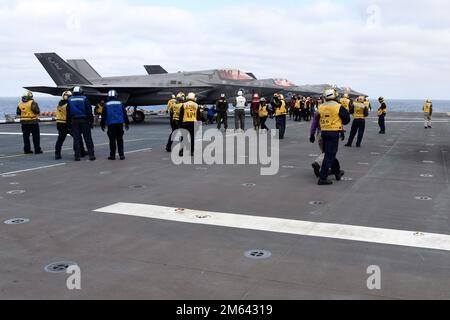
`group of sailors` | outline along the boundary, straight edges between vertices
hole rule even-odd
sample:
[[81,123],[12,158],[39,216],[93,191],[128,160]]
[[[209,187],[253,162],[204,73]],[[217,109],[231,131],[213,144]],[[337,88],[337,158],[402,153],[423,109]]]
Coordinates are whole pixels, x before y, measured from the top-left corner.
[[[59,161],[62,157],[62,147],[67,135],[71,135],[73,139],[74,161],[81,161],[81,158],[88,156],[90,161],[96,161],[93,139],[91,133],[95,122],[99,120],[98,114],[101,114],[101,120],[100,124],[103,131],[107,128],[107,132],[110,144],[110,155],[109,160],[115,160],[117,150],[121,160],[125,160],[124,145],[123,139],[124,133],[124,129],[129,130],[129,119],[124,104],[118,99],[118,95],[116,91],[112,90],[108,92],[108,98],[107,102],[97,106],[95,112],[97,117],[94,117],[91,104],[88,98],[84,95],[81,87],[76,87],[71,91],[65,91],[62,95],[62,97],[56,108],[56,117],[58,136],[55,148],[55,159]],[[30,138],[32,134],[35,153],[39,154],[43,153],[40,144],[39,117],[40,111],[37,103],[34,101],[32,92],[27,91],[22,97],[17,109],[17,114],[21,120],[24,144],[24,150],[25,154],[33,153],[31,149]]]
[[[353,115],[353,121],[346,147],[351,147],[356,137],[356,147],[361,148],[365,130],[365,120],[369,115],[372,108],[368,97],[361,96],[352,101],[347,93],[340,99],[337,91],[332,88],[324,91],[324,95],[317,100],[294,95],[288,105],[282,93],[277,93],[269,100],[254,93],[252,100],[248,103],[242,91],[237,92],[237,97],[233,99],[235,123],[235,131],[245,131],[245,108],[249,105],[254,129],[258,132],[263,133],[268,131],[267,120],[275,118],[276,128],[279,132],[279,139],[283,141],[286,131],[286,121],[291,109],[295,121],[312,120],[310,132],[310,143],[318,142],[321,154],[312,165],[315,175],[319,178],[318,185],[332,184],[328,177],[333,174],[339,182],[345,173],[341,168],[337,156],[339,140],[345,141],[345,126],[349,124]],[[55,147],[55,160],[62,159],[61,150],[67,135],[72,135],[75,162],[88,155],[91,162],[96,160],[91,131],[95,124],[99,124],[104,132],[106,128],[109,139],[110,151],[109,160],[115,160],[117,151],[121,160],[125,160],[123,135],[125,130],[129,130],[129,120],[125,106],[120,100],[115,90],[109,91],[107,101],[101,101],[92,112],[92,105],[79,86],[72,90],[64,92],[56,108],[56,115],[58,138]],[[195,123],[203,118],[204,110],[198,105],[196,94],[192,92],[186,95],[182,91],[168,101],[167,111],[170,115],[171,132],[166,147],[167,153],[172,151],[172,134],[181,127],[189,132],[191,144],[190,154],[193,155],[195,142],[194,137]],[[39,120],[40,108],[34,100],[32,92],[27,90],[18,106],[17,113],[21,120],[25,154],[41,154]],[[225,94],[221,94],[215,105],[215,117],[218,129],[228,130],[228,117],[229,101]],[[387,113],[387,106],[383,97],[379,97],[378,113],[379,134],[386,134],[385,118]],[[425,129],[431,128],[431,118],[433,111],[432,101],[428,99],[423,106],[425,121]],[[30,134],[33,138],[34,153],[31,149]]]

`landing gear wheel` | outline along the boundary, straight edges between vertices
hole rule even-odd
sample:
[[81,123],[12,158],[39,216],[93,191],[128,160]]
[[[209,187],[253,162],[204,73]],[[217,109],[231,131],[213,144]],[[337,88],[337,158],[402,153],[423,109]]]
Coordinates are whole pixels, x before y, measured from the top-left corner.
[[145,116],[144,112],[140,111],[135,111],[137,112],[133,113],[132,118],[135,123],[140,123],[144,122],[145,118]]

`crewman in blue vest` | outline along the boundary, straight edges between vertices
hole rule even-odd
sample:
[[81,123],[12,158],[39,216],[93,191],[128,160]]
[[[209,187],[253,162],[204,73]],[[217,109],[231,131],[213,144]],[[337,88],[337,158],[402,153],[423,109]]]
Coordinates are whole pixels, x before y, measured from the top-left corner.
[[[58,160],[62,159],[61,153],[64,142],[66,138],[69,133],[69,130],[67,124],[67,113],[68,99],[72,96],[72,92],[68,91],[65,91],[62,96],[62,98],[58,104],[56,108],[56,118],[58,134],[58,138],[55,147],[55,159]],[[84,148],[83,140],[80,140],[81,144],[81,157],[87,156],[87,153]]]
[[88,152],[90,161],[96,161],[91,131],[94,123],[94,117],[92,111],[92,107],[87,97],[82,94],[82,88],[77,86],[73,91],[73,96],[69,98],[67,112],[67,125],[72,134],[74,141],[74,145],[75,161],[81,161],[81,150],[82,138],[84,138]]
[[101,123],[101,127],[104,132],[107,124],[108,128],[107,134],[109,138],[110,146],[110,155],[109,160],[116,160],[116,149],[118,149],[118,153],[121,160],[125,160],[124,147],[124,142],[123,138],[124,134],[124,124],[126,130],[129,131],[129,121],[125,106],[123,104],[118,98],[118,93],[114,90],[108,91],[108,100],[103,110]]
[[[345,172],[341,170],[339,162],[336,157],[339,145],[339,139],[344,140],[345,138],[342,134],[344,125],[347,125],[350,121],[350,114],[345,107],[337,102],[338,95],[335,89],[331,88],[324,91],[324,97],[326,102],[320,105],[318,109],[318,116],[316,121],[320,121],[321,135],[323,142],[323,147],[325,155],[324,158],[320,173],[320,178],[317,185],[331,185],[332,181],[328,180],[330,167],[332,175],[335,175],[337,181],[340,181]],[[310,139],[311,143],[314,143],[315,139],[315,135],[311,132]]]

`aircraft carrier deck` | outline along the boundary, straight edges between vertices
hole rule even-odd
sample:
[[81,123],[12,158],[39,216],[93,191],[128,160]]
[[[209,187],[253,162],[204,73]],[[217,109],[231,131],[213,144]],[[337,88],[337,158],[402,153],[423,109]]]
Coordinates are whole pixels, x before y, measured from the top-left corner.
[[[450,118],[445,114],[434,116],[433,130],[424,130],[422,113],[390,113],[387,122],[387,135],[379,135],[374,113],[368,121],[362,149],[340,147],[339,156],[347,180],[320,188],[310,166],[319,147],[308,142],[310,123],[288,122],[287,138],[280,143],[280,173],[275,176],[260,176],[258,166],[174,166],[164,148],[169,132],[167,120],[156,120],[133,126],[125,136],[127,161],[107,161],[109,150],[106,134],[97,127],[93,132],[97,162],[73,162],[70,136],[66,142],[62,161],[54,161],[55,123],[41,123],[43,155],[23,155],[19,124],[1,124],[0,132],[0,299],[230,299],[234,300],[277,299],[450,299],[450,191],[449,184]],[[75,262],[81,269],[81,290],[67,290],[67,273],[47,272],[44,268],[53,262]],[[379,266],[381,273],[381,290],[368,290],[369,266]],[[157,211],[169,216],[193,213],[192,219],[155,219],[146,215]],[[229,222],[233,227],[216,224],[217,219],[227,219],[227,213],[245,216]],[[2,222],[14,218],[30,219],[22,224],[6,224]],[[288,230],[296,221],[300,223],[299,234]],[[269,251],[270,256],[263,251],[247,257],[245,253],[254,249]],[[245,227],[245,217],[259,222]],[[274,127],[274,121],[269,121],[269,127]],[[58,271],[59,265],[49,271]]]

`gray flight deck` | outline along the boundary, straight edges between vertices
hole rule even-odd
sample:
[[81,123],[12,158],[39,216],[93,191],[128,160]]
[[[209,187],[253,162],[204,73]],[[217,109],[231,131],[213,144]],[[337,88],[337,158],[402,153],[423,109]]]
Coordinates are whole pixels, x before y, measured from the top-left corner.
[[[424,130],[422,113],[391,113],[387,118],[387,135],[379,135],[375,113],[369,119],[362,149],[340,147],[339,158],[349,180],[320,188],[310,166],[319,147],[308,142],[310,123],[288,122],[287,138],[281,142],[280,159],[282,168],[277,176],[260,176],[258,166],[174,166],[164,148],[169,132],[167,120],[161,119],[131,126],[126,138],[127,161],[108,161],[107,135],[97,128],[93,131],[97,162],[72,162],[71,138],[67,139],[62,161],[55,161],[53,151],[56,136],[42,136],[43,155],[22,155],[21,135],[7,134],[21,132],[18,124],[0,124],[0,299],[275,299],[450,299],[450,251],[305,236],[176,222],[102,213],[93,211],[120,202],[327,223],[450,235],[450,190],[449,185],[450,117],[444,114],[436,115],[432,130]],[[81,290],[68,290],[66,286],[67,273],[47,273],[43,267],[57,261],[74,261],[81,269]],[[367,268],[373,264],[381,268],[381,290],[369,290]],[[269,250],[273,255],[266,259],[249,259],[243,254],[250,249]],[[55,123],[41,123],[41,133],[56,134]],[[28,218],[29,224],[7,225],[2,222],[14,218]],[[310,201],[321,201],[322,205],[314,206]],[[415,197],[430,197],[421,202]],[[12,176],[2,174],[20,171]],[[24,193],[9,192],[22,189]],[[246,183],[256,184],[251,189]],[[268,126],[274,127],[273,119]]]

